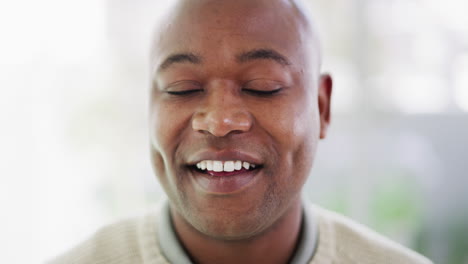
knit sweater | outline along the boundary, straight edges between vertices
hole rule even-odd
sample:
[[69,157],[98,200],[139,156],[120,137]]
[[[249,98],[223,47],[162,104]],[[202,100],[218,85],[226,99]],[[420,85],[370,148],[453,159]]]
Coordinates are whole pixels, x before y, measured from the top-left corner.
[[[319,237],[315,252],[308,264],[431,264],[432,262],[420,255],[406,248],[343,216],[316,206],[311,207],[317,219]],[[106,263],[119,264],[136,264],[140,263],[149,264],[169,264],[161,249],[158,239],[157,230],[158,213],[153,212],[145,216],[122,221],[105,227],[96,232],[91,238],[67,253],[48,263],[53,264],[102,264]]]

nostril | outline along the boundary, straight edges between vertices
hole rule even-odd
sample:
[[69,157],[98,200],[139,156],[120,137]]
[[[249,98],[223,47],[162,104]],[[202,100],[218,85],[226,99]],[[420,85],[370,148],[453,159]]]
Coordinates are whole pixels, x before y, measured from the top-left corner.
[[231,103],[217,101],[216,103],[206,104],[195,113],[192,118],[192,130],[200,132],[207,132],[217,137],[222,137],[227,135],[230,133],[242,133],[250,130],[253,122],[253,118],[247,107],[242,103],[239,102],[235,103],[231,102]]

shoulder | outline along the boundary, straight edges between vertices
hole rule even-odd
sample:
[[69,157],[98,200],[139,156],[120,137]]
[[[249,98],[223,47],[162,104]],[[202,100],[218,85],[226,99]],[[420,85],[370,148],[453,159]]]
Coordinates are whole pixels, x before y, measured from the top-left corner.
[[69,264],[94,263],[144,263],[148,262],[155,263],[166,263],[159,250],[159,246],[156,233],[156,222],[157,218],[156,213],[150,213],[146,215],[120,221],[101,228],[97,231],[87,240],[60,256],[47,263],[50,264],[60,264],[65,263]]
[[[312,263],[357,263],[361,264],[372,263],[379,263],[386,264],[395,263],[418,264],[431,264],[431,261],[419,254],[377,233],[362,225],[355,222],[348,218],[338,214],[316,206],[312,206],[312,210],[315,214],[319,225],[319,242],[316,254]],[[315,262],[315,257],[319,260],[323,261]]]

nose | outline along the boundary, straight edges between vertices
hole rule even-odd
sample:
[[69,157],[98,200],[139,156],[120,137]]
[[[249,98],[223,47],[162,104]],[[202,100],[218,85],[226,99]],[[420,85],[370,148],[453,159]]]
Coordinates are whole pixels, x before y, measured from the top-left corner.
[[252,116],[242,101],[242,98],[228,87],[217,87],[208,92],[203,103],[194,115],[192,121],[192,126],[193,130],[211,134],[217,137],[223,137],[231,133],[241,133],[249,131],[251,129],[253,120]]

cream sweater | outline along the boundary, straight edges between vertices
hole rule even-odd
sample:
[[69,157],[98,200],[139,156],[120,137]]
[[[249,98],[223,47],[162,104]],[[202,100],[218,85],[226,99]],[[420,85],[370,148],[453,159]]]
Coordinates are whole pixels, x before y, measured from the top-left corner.
[[[318,244],[314,255],[308,264],[374,264],[378,263],[387,264],[429,264],[433,262],[420,255],[398,244],[387,239],[363,226],[356,223],[345,217],[313,205],[312,209],[316,216],[318,223],[318,231],[319,235]],[[142,217],[119,222],[103,228],[97,232],[88,240],[64,255],[48,263],[53,264],[102,264],[106,263],[119,264],[136,264],[140,263],[151,264],[165,264],[169,263],[162,253],[157,238],[156,222],[158,218],[155,212]]]

